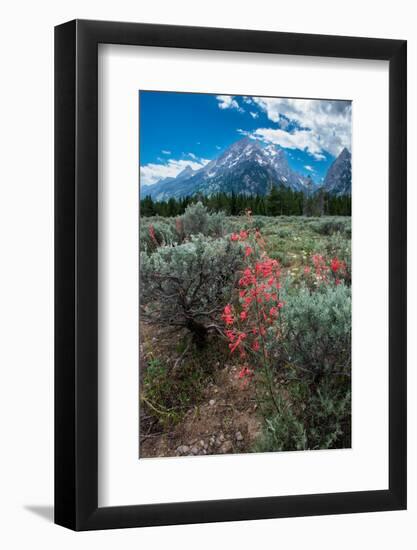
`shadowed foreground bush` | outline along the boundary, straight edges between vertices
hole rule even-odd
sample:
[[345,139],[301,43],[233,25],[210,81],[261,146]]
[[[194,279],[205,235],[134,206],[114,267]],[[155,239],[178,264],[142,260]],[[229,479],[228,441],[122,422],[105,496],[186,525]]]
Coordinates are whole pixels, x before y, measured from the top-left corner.
[[196,344],[201,347],[205,345],[209,329],[215,329],[218,324],[223,305],[229,301],[237,271],[241,263],[242,249],[232,245],[229,240],[222,239],[212,240],[200,235],[181,245],[170,247],[161,247],[150,256],[141,252],[141,308],[142,318],[149,323],[172,328],[184,328],[190,331]]

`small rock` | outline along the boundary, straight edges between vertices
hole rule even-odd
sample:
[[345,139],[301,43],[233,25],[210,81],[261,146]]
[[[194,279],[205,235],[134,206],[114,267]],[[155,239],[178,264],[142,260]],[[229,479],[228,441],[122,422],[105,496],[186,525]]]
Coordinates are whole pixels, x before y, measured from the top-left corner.
[[202,440],[201,439],[199,443],[201,447],[204,447],[205,446],[205,442]]
[[221,442],[225,441],[225,437],[223,433],[222,432],[219,436],[219,438],[218,438]]
[[177,453],[181,454],[185,454],[188,453],[189,449],[190,448],[186,445],[181,445],[176,449]]
[[213,399],[212,398],[209,402],[209,405],[212,406],[215,404],[215,400]]
[[242,441],[243,439],[243,437],[240,431],[236,432],[235,436],[237,441]]
[[232,442],[230,441],[225,441],[220,448],[220,452],[224,454],[229,453],[232,451],[233,447]]
[[191,453],[194,455],[200,454],[199,453],[199,449],[195,446],[194,445],[191,449]]

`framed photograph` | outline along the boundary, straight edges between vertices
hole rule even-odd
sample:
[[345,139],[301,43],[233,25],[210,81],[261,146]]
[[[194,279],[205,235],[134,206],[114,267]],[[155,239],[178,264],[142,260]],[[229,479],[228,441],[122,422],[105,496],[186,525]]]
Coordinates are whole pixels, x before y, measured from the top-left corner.
[[75,20],[55,28],[55,523],[76,530],[86,530],[406,509],[406,41],[395,40]]

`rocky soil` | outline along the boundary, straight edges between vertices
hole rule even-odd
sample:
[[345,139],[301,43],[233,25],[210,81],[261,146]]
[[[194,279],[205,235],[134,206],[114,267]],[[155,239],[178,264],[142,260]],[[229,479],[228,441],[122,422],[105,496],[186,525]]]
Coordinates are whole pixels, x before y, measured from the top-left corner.
[[140,433],[140,457],[194,456],[237,453],[249,452],[253,443],[260,431],[261,424],[252,388],[248,386],[243,386],[242,382],[238,377],[238,367],[231,365],[226,365],[215,373],[214,382],[208,384],[201,402],[188,410],[181,422],[169,432],[152,432],[148,434]]

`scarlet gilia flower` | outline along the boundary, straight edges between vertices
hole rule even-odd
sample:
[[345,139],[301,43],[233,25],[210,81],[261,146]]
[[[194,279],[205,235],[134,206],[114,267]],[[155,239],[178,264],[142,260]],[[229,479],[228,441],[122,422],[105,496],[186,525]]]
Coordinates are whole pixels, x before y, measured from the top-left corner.
[[244,301],[244,307],[248,307],[251,303],[253,299],[251,296],[247,296]]
[[327,277],[326,273],[327,273],[329,269],[323,256],[319,254],[316,254],[312,256],[312,260],[314,265],[316,277],[319,281],[320,280],[324,282],[327,282]]
[[[314,254],[312,258],[316,280],[325,284],[329,284],[334,281],[337,286],[341,281],[340,274],[346,275],[346,263],[335,257],[329,260],[318,254]],[[305,266],[304,268],[304,272],[307,276],[311,270],[309,266]],[[333,273],[334,277],[331,277]]]
[[246,333],[242,332],[241,332],[236,335],[236,338],[234,342],[229,344],[230,352],[233,353],[242,343],[246,338]]
[[230,342],[234,342],[236,335],[234,331],[232,330],[226,330],[225,332],[226,336],[229,340]]
[[148,229],[151,240],[157,245],[158,243],[155,234],[155,230],[153,225],[151,224],[150,223],[149,230]]
[[331,269],[335,274],[341,268],[342,264],[339,259],[335,257],[335,258],[332,259],[330,265]]
[[237,377],[242,380],[242,388],[246,387],[248,383],[251,379],[253,376],[253,371],[245,365],[239,372]]
[[[269,257],[265,250],[265,244],[260,232],[257,228],[254,233],[242,230],[239,234],[235,233],[233,240],[248,241],[245,245],[245,267],[238,282],[239,288],[240,314],[236,312],[229,303],[225,308],[222,316],[227,325],[233,325],[233,329],[225,332],[229,342],[230,353],[238,352],[241,359],[246,360],[246,354],[259,354],[262,346],[262,355],[261,362],[265,363],[267,352],[264,340],[268,330],[278,323],[279,311],[284,305],[280,298],[280,287],[281,268],[278,261]],[[243,367],[241,372],[244,378],[247,367]],[[279,331],[278,326],[272,330]]]
[[232,310],[230,304],[227,304],[224,309],[224,311],[222,317],[226,325],[232,325],[234,321],[234,317],[232,313]]
[[238,376],[239,378],[243,378],[252,374],[252,371],[247,367],[245,366],[239,371]]
[[231,241],[238,241],[239,239],[239,235],[236,233],[232,233],[231,237]]
[[179,217],[177,217],[175,221],[176,230],[179,236],[183,234],[183,223],[181,218]]

